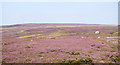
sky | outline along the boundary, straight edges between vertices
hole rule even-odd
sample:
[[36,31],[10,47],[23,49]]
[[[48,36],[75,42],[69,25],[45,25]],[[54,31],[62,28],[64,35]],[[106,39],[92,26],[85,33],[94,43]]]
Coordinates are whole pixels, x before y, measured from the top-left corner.
[[0,0],[0,2],[118,2],[120,0]]
[[10,25],[15,24],[32,23],[77,23],[94,24],[118,24],[118,3],[116,2],[3,2],[2,5],[2,25]]

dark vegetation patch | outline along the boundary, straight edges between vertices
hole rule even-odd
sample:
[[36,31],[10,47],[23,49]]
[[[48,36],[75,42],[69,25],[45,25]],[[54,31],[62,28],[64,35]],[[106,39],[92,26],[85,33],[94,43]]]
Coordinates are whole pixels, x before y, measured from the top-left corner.
[[97,48],[102,48],[99,46],[97,46]]
[[27,46],[24,48],[33,48],[31,46]]
[[15,27],[22,26],[18,24],[19,25],[10,25],[2,26],[2,28],[4,28]]
[[8,43],[3,42],[2,45],[8,45]]
[[46,52],[41,52],[38,54],[42,54]]
[[111,55],[107,55],[110,57],[111,61],[116,62],[114,63],[118,63],[119,62],[120,64],[120,58],[117,56],[113,55],[109,56]]
[[85,57],[86,58],[82,58],[78,60],[69,60],[63,59],[65,60],[61,62],[64,63],[93,63],[93,60],[91,58]]
[[80,53],[78,52],[71,52],[70,55],[80,55]]
[[38,57],[42,57],[43,56],[39,54]]
[[49,38],[52,39],[56,39],[56,37],[51,37],[53,38]]
[[57,52],[57,50],[51,50],[51,52]]

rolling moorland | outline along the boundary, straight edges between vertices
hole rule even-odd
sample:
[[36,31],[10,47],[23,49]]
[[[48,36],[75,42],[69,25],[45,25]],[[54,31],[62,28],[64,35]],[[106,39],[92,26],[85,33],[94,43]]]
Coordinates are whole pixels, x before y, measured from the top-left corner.
[[[115,63],[120,61],[120,60],[118,57],[118,47],[119,49],[118,42],[118,38],[119,40],[118,33],[118,26],[116,25],[106,25],[88,24],[47,24],[49,23],[43,24],[37,24],[31,23],[29,24],[18,24],[14,25],[2,26],[0,28],[0,34],[2,34],[2,41],[0,41],[2,44],[2,63]],[[95,34],[95,31],[99,31],[101,33],[99,34]]]

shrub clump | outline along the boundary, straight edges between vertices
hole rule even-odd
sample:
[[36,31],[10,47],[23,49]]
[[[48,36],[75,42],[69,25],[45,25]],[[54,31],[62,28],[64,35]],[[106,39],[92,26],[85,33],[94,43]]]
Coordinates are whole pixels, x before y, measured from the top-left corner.
[[97,48],[100,48],[100,46],[97,46]]
[[78,52],[74,53],[76,52],[69,53],[72,55],[80,55],[80,53]]
[[77,63],[92,63],[94,61],[90,58],[86,57],[81,59],[77,61],[75,62]]
[[112,58],[110,59],[114,62],[120,62],[120,58]]
[[51,52],[56,52],[58,50],[51,50]]
[[67,60],[62,61],[62,63],[71,63],[69,64],[74,63],[93,63],[93,60],[90,58],[87,57],[83,58],[79,60],[71,60],[65,61]]
[[65,52],[71,55],[80,55],[80,53],[78,52]]

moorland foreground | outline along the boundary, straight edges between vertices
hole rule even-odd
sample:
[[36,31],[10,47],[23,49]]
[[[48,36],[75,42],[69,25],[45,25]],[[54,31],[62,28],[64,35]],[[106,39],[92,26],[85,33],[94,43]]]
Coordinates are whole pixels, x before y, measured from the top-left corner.
[[[118,26],[116,25],[109,25],[83,24],[41,24],[34,24],[30,23],[32,24],[20,24],[16,25],[2,26],[0,29],[0,33],[2,33],[2,62],[5,63],[79,63],[83,62],[85,63],[89,62],[98,63],[114,63],[118,61],[119,61],[118,56]],[[95,31],[99,31],[101,33],[99,34],[95,34]]]

